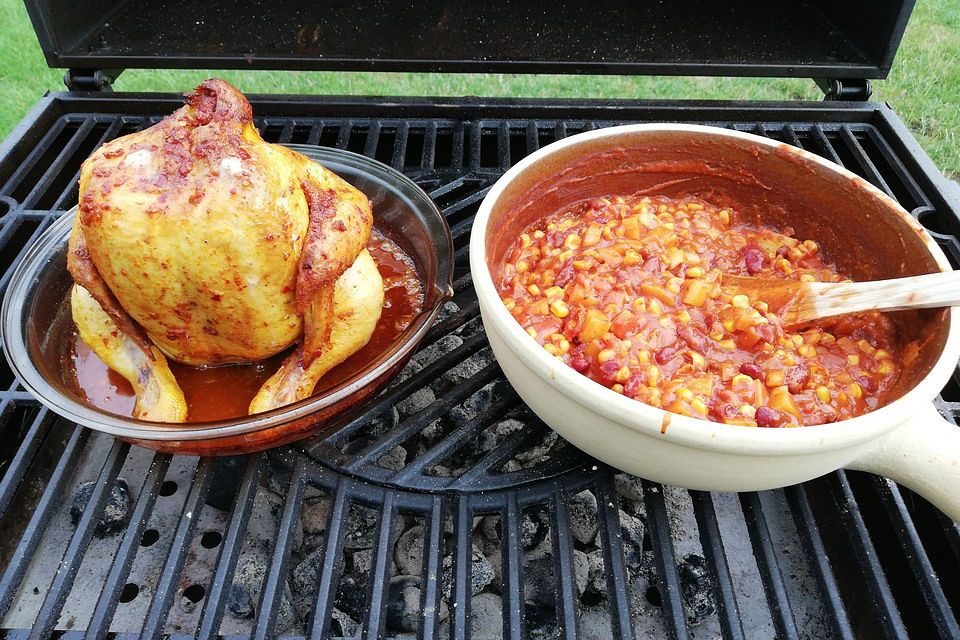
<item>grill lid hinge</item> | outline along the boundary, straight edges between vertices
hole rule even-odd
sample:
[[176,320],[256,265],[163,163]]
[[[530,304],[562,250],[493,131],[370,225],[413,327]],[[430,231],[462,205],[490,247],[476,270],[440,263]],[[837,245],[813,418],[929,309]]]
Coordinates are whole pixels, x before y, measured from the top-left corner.
[[851,79],[815,78],[814,81],[824,93],[824,100],[829,101],[841,100],[846,101],[865,101],[869,99],[872,93],[872,88],[870,79]]
[[121,69],[68,69],[63,80],[67,88],[72,91],[112,91],[112,85],[123,70]]

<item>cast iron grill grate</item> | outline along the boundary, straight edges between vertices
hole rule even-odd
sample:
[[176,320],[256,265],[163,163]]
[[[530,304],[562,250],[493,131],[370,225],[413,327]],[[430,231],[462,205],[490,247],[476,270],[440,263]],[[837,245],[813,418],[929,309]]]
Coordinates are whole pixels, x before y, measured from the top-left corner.
[[[0,363],[0,514],[5,535],[0,543],[0,615],[9,636],[140,634],[149,638],[181,636],[442,637],[663,637],[788,638],[960,637],[954,612],[960,607],[960,530],[923,501],[885,479],[843,471],[785,490],[737,495],[690,492],[615,474],[553,436],[506,384],[484,338],[465,256],[473,214],[489,187],[509,166],[540,146],[583,130],[625,122],[679,120],[733,127],[781,139],[839,162],[894,196],[929,228],[954,261],[960,261],[960,219],[938,175],[891,112],[881,105],[721,105],[545,103],[455,104],[288,102],[266,99],[254,108],[269,115],[257,123],[269,141],[337,146],[370,155],[409,174],[441,205],[456,238],[456,295],[405,372],[358,417],[311,441],[265,454],[218,460],[156,455],[72,425],[39,406]],[[97,144],[154,123],[170,103],[97,98],[91,101],[50,100],[0,159],[0,292],[24,247],[75,202],[78,165]],[[960,409],[960,387],[954,381],[943,392],[939,408],[953,418]]]

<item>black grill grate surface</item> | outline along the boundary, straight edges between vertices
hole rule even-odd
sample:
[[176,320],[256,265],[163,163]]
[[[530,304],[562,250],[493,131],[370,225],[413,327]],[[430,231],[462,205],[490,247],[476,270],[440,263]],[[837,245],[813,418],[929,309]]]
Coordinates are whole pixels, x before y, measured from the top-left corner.
[[[442,208],[455,234],[457,294],[403,375],[355,418],[322,437],[269,453],[216,461],[154,454],[69,424],[39,405],[0,363],[0,474],[0,610],[5,634],[14,637],[141,635],[146,638],[243,636],[486,637],[855,638],[960,637],[954,612],[960,608],[960,528],[913,494],[884,479],[843,471],[785,490],[737,495],[689,492],[615,474],[551,435],[504,381],[484,338],[466,259],[472,216],[491,185],[512,163],[547,143],[581,131],[625,122],[679,120],[726,126],[777,138],[839,162],[895,197],[930,230],[955,262],[960,260],[960,212],[946,185],[889,108],[879,105],[599,103],[392,103],[263,99],[255,106],[261,131],[269,141],[337,146],[378,158],[413,177]],[[79,163],[99,144],[153,123],[173,106],[171,99],[45,98],[0,153],[0,293],[23,249],[76,200]],[[112,512],[117,477],[128,484],[125,524],[105,535],[99,523]],[[960,383],[954,380],[938,402],[945,416],[960,412]],[[90,498],[73,523],[69,513],[77,488],[86,481]]]

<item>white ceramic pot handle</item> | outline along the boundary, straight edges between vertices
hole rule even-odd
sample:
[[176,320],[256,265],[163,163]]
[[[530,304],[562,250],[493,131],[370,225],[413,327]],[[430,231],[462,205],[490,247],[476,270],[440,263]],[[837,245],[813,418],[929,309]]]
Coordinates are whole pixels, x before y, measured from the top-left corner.
[[946,421],[931,403],[919,408],[916,414],[902,425],[884,436],[868,451],[846,467],[866,471],[887,477],[913,490],[928,500],[955,521],[960,521],[960,428]]

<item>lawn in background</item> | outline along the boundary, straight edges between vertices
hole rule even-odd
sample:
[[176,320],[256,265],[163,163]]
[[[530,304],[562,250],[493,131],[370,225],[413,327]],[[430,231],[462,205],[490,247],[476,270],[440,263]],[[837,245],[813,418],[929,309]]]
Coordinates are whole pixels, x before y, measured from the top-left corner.
[[[310,72],[129,70],[121,75],[114,88],[119,91],[145,91],[184,92],[205,78],[218,74],[245,92],[313,94],[484,96],[598,98],[797,99],[818,99],[821,95],[811,81],[787,79],[589,76],[478,74],[345,73]],[[888,101],[902,117],[928,153],[949,178],[960,179],[960,0],[919,0],[888,80],[874,82],[874,99]],[[0,111],[0,140],[6,135],[44,91],[62,89],[63,71],[47,68],[21,0],[0,0],[0,96],[4,110]]]

